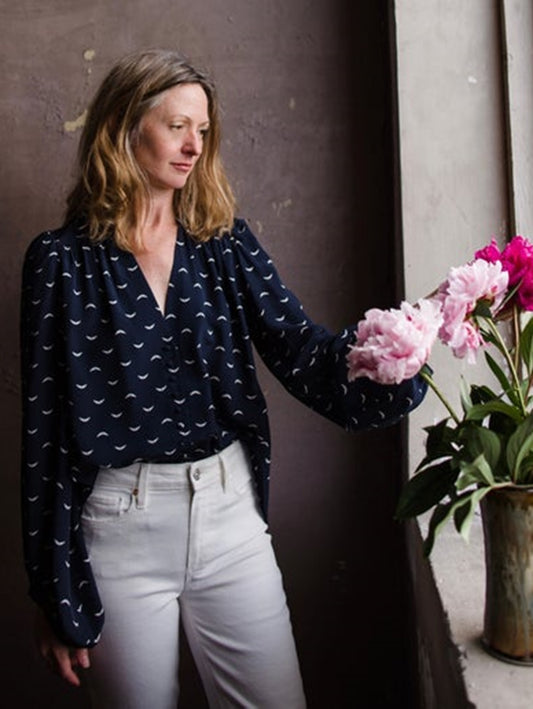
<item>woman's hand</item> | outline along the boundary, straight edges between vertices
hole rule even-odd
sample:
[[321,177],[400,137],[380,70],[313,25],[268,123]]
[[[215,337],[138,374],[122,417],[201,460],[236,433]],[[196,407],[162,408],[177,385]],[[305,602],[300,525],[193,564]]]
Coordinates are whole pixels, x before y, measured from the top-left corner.
[[79,666],[85,669],[90,666],[89,653],[88,649],[84,648],[76,648],[65,645],[62,641],[58,639],[42,612],[38,608],[35,619],[35,637],[39,652],[50,668],[67,682],[75,686],[80,686],[80,680],[75,671],[75,667]]

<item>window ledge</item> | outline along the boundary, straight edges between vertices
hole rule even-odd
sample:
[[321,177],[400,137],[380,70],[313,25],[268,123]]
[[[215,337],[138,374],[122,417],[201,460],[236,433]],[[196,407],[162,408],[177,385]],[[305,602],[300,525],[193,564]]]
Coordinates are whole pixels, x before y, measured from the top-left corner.
[[485,570],[483,536],[481,516],[476,513],[468,544],[460,537],[452,524],[448,524],[438,537],[430,558],[435,582],[448,620],[451,639],[458,650],[468,699],[479,709],[530,709],[533,689],[533,667],[524,667],[503,662],[492,657],[482,648],[481,639],[483,623],[485,588]]

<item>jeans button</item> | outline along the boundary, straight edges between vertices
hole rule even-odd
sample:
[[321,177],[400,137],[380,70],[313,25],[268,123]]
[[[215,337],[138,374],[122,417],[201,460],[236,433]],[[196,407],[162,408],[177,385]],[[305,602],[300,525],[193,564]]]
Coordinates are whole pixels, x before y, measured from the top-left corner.
[[200,479],[201,475],[200,471],[199,470],[195,470],[193,473],[193,478],[197,481]]

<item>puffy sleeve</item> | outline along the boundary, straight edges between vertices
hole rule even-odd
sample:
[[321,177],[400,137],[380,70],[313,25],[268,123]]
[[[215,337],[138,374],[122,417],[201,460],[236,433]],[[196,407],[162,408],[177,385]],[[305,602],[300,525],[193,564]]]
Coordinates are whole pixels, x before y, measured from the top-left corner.
[[348,383],[346,357],[349,346],[355,339],[354,328],[348,328],[335,335],[310,320],[296,297],[281,281],[271,260],[243,220],[238,220],[234,232],[239,267],[243,275],[248,322],[255,347],[268,367],[290,393],[312,409],[349,430],[354,430],[391,425],[399,420],[421,402],[426,392],[426,385],[419,376],[394,386],[380,385],[365,378]]
[[29,579],[29,595],[41,607],[58,636],[68,644],[80,646],[92,645],[96,641],[103,619],[97,615],[101,610],[88,562],[79,521],[83,502],[90,488],[77,482],[75,468],[71,463],[65,407],[64,384],[67,369],[62,324],[64,305],[62,282],[66,277],[59,253],[51,236],[44,234],[31,244],[24,260],[21,308],[21,364],[23,420],[22,441],[21,497],[25,564]]

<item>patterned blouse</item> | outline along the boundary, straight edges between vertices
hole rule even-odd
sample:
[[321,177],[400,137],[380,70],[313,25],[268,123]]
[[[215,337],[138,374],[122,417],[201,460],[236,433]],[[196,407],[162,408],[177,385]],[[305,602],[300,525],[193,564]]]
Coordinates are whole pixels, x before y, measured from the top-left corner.
[[30,595],[41,606],[59,637],[73,646],[92,646],[97,642],[105,619],[80,527],[81,510],[97,474],[138,461],[188,462],[212,455],[239,438],[248,449],[263,515],[267,511],[270,449],[266,404],[257,381],[252,344],[276,377],[304,404],[350,430],[393,424],[422,400],[426,388],[418,377],[396,386],[381,386],[364,379],[347,383],[345,358],[353,333],[347,330],[335,336],[309,320],[295,296],[281,283],[274,266],[243,220],[236,220],[232,233],[198,244],[179,226],[165,311],[163,315],[133,255],[118,249],[111,238],[97,245],[90,241],[82,224],[73,224],[40,235],[31,243],[24,262],[22,312],[23,450],[22,470],[25,561],[30,581]]

